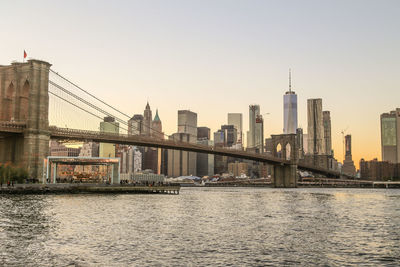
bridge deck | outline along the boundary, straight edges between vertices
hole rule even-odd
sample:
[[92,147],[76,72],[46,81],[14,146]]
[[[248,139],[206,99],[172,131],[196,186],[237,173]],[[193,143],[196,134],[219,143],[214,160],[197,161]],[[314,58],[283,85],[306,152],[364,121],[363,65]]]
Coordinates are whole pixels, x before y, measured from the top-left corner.
[[[170,149],[181,150],[193,152],[204,153],[226,156],[263,162],[274,165],[289,165],[294,163],[291,161],[269,155],[252,152],[236,150],[185,142],[173,140],[167,140],[137,135],[133,135],[106,133],[102,132],[73,129],[55,127],[54,125],[49,127],[50,134],[52,139],[87,141],[118,144],[132,145]],[[24,133],[27,124],[19,122],[0,122],[0,132],[18,134]],[[299,162],[298,168],[326,175],[339,177],[340,173],[338,172],[300,163]]]

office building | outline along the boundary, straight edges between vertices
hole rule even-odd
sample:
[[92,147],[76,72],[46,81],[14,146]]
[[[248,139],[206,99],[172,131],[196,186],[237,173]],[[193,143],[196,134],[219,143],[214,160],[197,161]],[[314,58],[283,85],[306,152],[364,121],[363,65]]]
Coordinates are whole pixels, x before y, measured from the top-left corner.
[[308,153],[314,155],[321,155],[325,154],[324,131],[323,123],[322,102],[322,98],[316,99],[307,99],[307,113],[308,133],[307,132],[308,139]]
[[220,130],[223,132],[223,136],[224,140],[223,139],[224,147],[231,147],[236,144],[237,138],[237,129],[233,126],[235,125],[222,125]]
[[197,139],[200,140],[204,139],[209,140],[210,140],[210,128],[206,127],[198,127],[197,130]]
[[[111,117],[105,117],[103,122],[100,122],[100,132],[118,134],[119,132],[119,123],[115,122],[115,118]],[[99,156],[102,157],[115,157],[115,144],[101,143],[100,142],[99,152]]]
[[[191,152],[175,150],[170,149],[168,152],[168,176],[173,177],[192,175],[196,175],[197,168],[196,165],[197,157],[195,152]],[[188,110],[178,110],[178,132],[169,137],[171,141],[172,140],[180,141],[184,142],[197,143],[197,114]]]
[[330,111],[323,111],[323,117],[324,135],[324,141],[325,153],[323,154],[329,155],[333,155],[332,146],[331,124],[331,122]]
[[228,125],[232,125],[236,128],[237,132],[237,138],[236,143],[241,144],[243,144],[243,117],[241,113],[228,113]]
[[144,134],[143,125],[144,116],[140,114],[135,114],[128,122],[128,135],[142,135]]
[[389,113],[385,113],[381,114],[380,118],[381,126],[381,145],[382,161],[387,161],[393,163],[400,163],[400,108],[395,108],[397,109]]
[[150,108],[148,101],[144,111],[143,120],[143,133],[145,136],[149,136],[152,134],[151,131],[152,116],[152,112]]
[[258,105],[250,105],[249,108],[249,130],[247,134],[247,148],[251,150],[255,150],[258,153],[263,153],[264,130],[263,119],[261,114],[260,113],[260,106]]
[[297,96],[294,91],[291,90],[291,72],[289,69],[289,89],[285,94],[283,99],[284,101],[284,124],[283,133],[286,134],[296,134],[296,130],[298,126],[297,117]]
[[356,173],[356,171],[354,163],[352,159],[352,150],[351,135],[346,135],[345,138],[345,158],[343,162],[342,171],[342,173],[354,176]]

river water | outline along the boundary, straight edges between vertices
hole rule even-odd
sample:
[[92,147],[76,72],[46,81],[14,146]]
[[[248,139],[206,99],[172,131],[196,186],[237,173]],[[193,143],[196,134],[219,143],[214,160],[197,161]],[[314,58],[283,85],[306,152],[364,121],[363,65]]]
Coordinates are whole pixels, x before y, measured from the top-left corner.
[[355,265],[369,265],[400,266],[400,190],[391,189],[282,189],[260,188],[182,188],[180,195],[92,195],[0,196],[0,266],[209,266],[323,265],[330,266]]

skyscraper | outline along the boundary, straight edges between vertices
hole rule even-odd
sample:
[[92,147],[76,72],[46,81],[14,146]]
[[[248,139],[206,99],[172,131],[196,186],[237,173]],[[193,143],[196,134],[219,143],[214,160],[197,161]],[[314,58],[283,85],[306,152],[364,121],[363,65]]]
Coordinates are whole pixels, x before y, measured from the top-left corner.
[[397,109],[389,113],[385,113],[381,114],[380,118],[381,124],[381,145],[382,161],[388,161],[392,163],[400,163],[400,108],[395,108]]
[[144,134],[143,129],[143,119],[144,119],[143,115],[139,114],[135,114],[128,122],[128,135],[140,135]]
[[[119,123],[115,122],[115,118],[111,117],[105,117],[103,122],[100,122],[100,132],[111,133],[119,133]],[[115,145],[113,144],[104,143],[100,143],[99,152],[99,157],[115,157]]]
[[[168,152],[168,176],[175,177],[186,175],[196,175],[196,152],[191,152],[175,150],[170,149]],[[170,138],[172,140],[195,143],[197,142],[197,114],[188,110],[178,110],[178,133],[173,134]]]
[[289,69],[289,91],[286,92],[284,96],[284,128],[283,130],[284,134],[295,134],[298,126],[297,117],[297,96],[294,91],[291,90],[291,72]]
[[263,119],[261,114],[260,113],[260,106],[258,105],[250,105],[249,108],[249,130],[247,136],[247,148],[254,149],[259,153],[263,152],[264,133],[263,135],[264,130]]
[[[212,176],[214,173],[214,156],[213,154],[201,153],[197,153],[196,171],[196,175],[200,177],[207,176]],[[208,146],[212,146],[214,143],[210,139],[210,128],[206,127],[198,127],[197,130],[197,144],[205,145]]]
[[156,111],[156,114],[151,124],[152,133],[151,135],[155,138],[160,139],[164,139],[164,134],[162,131],[162,123],[159,116],[158,112],[158,108]]
[[324,140],[325,152],[324,154],[328,155],[332,155],[332,146],[331,127],[331,122],[330,111],[323,111],[323,117],[324,135]]
[[152,112],[150,108],[148,101],[144,111],[143,127],[143,131],[144,135],[149,136],[151,135],[151,128],[152,116]]
[[308,154],[321,155],[325,153],[324,134],[323,120],[322,105],[322,98],[316,99],[307,99],[307,110],[308,134],[307,132],[308,140]]
[[354,176],[356,172],[355,166],[353,161],[352,158],[352,152],[351,135],[346,135],[345,138],[345,158],[343,162],[342,171],[342,173]]
[[243,144],[243,118],[241,113],[228,113],[228,125],[232,125],[236,128],[237,132],[237,138],[236,142],[242,144]]

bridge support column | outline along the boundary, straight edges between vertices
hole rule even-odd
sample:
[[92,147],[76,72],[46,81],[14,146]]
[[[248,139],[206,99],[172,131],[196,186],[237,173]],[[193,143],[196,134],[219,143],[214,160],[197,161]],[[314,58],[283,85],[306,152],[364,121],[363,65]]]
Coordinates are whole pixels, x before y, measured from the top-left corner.
[[297,165],[293,164],[289,164],[291,165],[287,165],[281,166],[283,165],[278,165],[274,166],[274,171],[273,175],[274,179],[273,181],[274,187],[292,188],[297,187]]
[[[15,165],[26,169],[29,173],[30,178],[36,178],[40,181],[43,175],[43,165],[44,159],[49,155],[49,145],[50,133],[48,129],[49,124],[48,115],[49,96],[48,91],[50,63],[38,60],[29,60],[25,63],[14,63],[10,66],[0,66],[0,120],[8,121],[12,122],[25,123],[26,127],[24,134],[14,135],[9,137],[5,137],[0,144],[0,150],[6,151],[0,157],[0,163],[10,162]],[[6,142],[12,140],[14,142]]]

